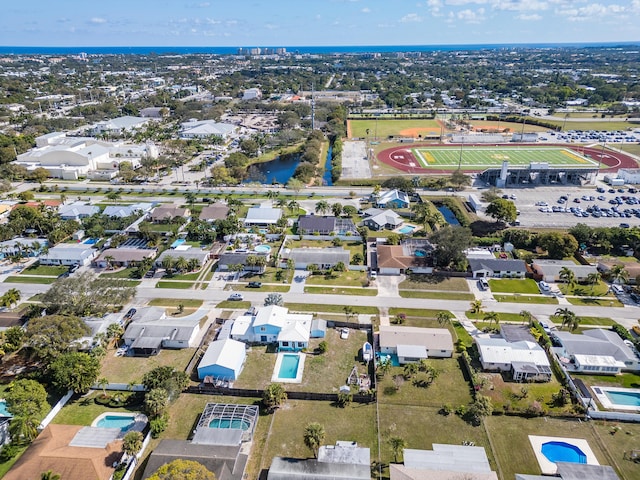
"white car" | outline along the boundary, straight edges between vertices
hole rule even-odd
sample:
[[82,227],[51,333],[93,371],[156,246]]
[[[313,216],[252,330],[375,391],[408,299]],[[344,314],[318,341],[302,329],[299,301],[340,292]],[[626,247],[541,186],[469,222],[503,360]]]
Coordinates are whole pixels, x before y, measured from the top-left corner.
[[340,338],[343,339],[348,339],[349,335],[349,329],[347,328],[341,328],[340,333]]
[[377,272],[375,271],[371,271],[369,274],[371,280],[376,280],[377,278]]

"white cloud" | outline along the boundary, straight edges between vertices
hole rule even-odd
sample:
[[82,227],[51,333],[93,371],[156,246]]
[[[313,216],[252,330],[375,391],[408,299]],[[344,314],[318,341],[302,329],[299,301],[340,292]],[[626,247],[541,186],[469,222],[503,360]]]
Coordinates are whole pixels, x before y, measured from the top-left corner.
[[362,13],[369,13],[372,11],[367,7],[363,8],[361,10]]
[[542,20],[542,16],[538,14],[521,14],[515,17],[517,18],[517,19],[525,21],[537,21]]
[[485,20],[485,8],[481,8],[475,11],[468,9],[462,10],[457,13],[457,18],[467,23],[477,24]]
[[471,4],[484,4],[488,3],[488,0],[447,0],[445,1],[446,5],[455,6],[463,6]]
[[401,18],[399,22],[404,23],[423,22],[423,18],[418,15],[417,13],[410,13]]
[[89,24],[90,23],[98,25],[100,24],[104,24],[108,21],[106,19],[99,17],[93,17],[89,20]]
[[572,7],[568,5],[556,9],[556,14],[566,16],[569,21],[574,22],[578,22],[591,20],[595,18],[610,17],[618,17],[626,19],[628,13],[634,13],[634,9],[640,6],[640,2],[634,0],[630,7],[615,4],[605,5],[598,3],[594,3],[579,7]]
[[265,24],[265,28],[269,30],[275,30],[280,28],[280,26],[275,24],[270,23],[266,23],[268,24]]
[[529,0],[525,1],[521,0],[494,0],[492,3],[492,7],[497,10],[520,11],[536,11],[547,10],[549,7],[547,1],[535,0]]
[[432,15],[438,17],[438,16],[442,16],[441,10],[443,6],[443,4],[442,0],[427,0],[426,5]]

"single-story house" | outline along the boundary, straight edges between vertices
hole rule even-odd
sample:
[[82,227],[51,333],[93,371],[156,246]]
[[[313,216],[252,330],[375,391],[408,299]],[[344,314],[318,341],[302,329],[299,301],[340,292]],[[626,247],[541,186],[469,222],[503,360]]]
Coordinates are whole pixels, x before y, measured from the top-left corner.
[[201,220],[212,223],[218,220],[224,219],[228,216],[230,209],[226,204],[216,202],[208,205],[202,208],[199,218]]
[[189,261],[193,259],[197,260],[200,266],[205,265],[209,258],[209,251],[196,247],[186,245],[186,246],[181,245],[174,249],[170,249],[166,250],[155,260],[155,264],[157,267],[161,267],[165,258],[172,257],[174,260],[182,257]]
[[640,263],[635,262],[631,262],[609,261],[602,260],[597,263],[596,269],[600,272],[605,276],[607,275],[613,266],[617,265],[622,266],[627,274],[627,279],[626,283],[633,284],[637,284],[637,278],[640,277]]
[[500,337],[486,337],[478,336],[474,338],[478,349],[483,370],[493,371],[510,372],[514,381],[521,381],[531,379],[549,381],[552,375],[550,363],[545,351],[534,341],[523,340],[512,342]]
[[150,216],[151,220],[155,223],[169,222],[178,217],[184,218],[188,220],[191,215],[190,209],[185,207],[174,205],[165,204],[157,207],[151,212]]
[[146,213],[150,212],[153,207],[153,203],[143,203],[145,202],[128,205],[112,205],[106,206],[102,212],[102,214],[111,217],[124,218],[136,214]]
[[110,248],[103,251],[98,257],[93,260],[93,264],[99,268],[106,268],[110,265],[116,267],[127,267],[139,264],[148,258],[153,259],[157,253],[157,249],[122,247],[117,248]]
[[526,265],[523,260],[515,259],[501,259],[495,258],[489,259],[468,257],[469,268],[474,278],[494,277],[503,278],[524,278],[527,271]]
[[376,199],[374,196],[374,202],[377,207],[382,208],[409,208],[410,204],[410,198],[408,194],[399,190],[395,189],[380,194]]
[[164,308],[154,307],[139,308],[127,327],[123,336],[123,340],[134,356],[148,356],[158,354],[161,348],[182,349],[196,346],[195,342],[200,330],[200,316],[193,314],[187,317],[175,318],[167,318]]
[[287,308],[274,305],[259,308],[254,315],[245,315],[235,319],[231,331],[231,338],[239,341],[264,344],[277,342],[279,350],[287,350],[298,351],[308,347],[313,316],[309,314],[290,314]]
[[597,266],[589,265],[579,265],[567,260],[551,260],[537,259],[532,262],[532,269],[544,282],[556,282],[560,280],[560,273],[563,268],[567,268],[574,273],[576,281],[581,282],[586,282],[589,274],[597,273]]
[[207,376],[229,380],[237,380],[244,366],[246,359],[246,345],[241,342],[229,338],[222,340],[217,340],[210,343],[197,368],[198,372],[198,377],[201,381]]
[[370,448],[360,447],[356,442],[338,441],[335,446],[320,446],[317,459],[301,459],[278,457],[274,457],[270,466],[267,480],[318,480],[322,479],[341,480],[369,480],[371,476],[370,465]]
[[422,359],[433,358],[450,358],[453,354],[453,342],[450,331],[445,328],[428,328],[401,326],[393,326],[381,326],[379,332],[379,347],[381,353],[391,355],[397,355],[400,364],[415,363]]
[[244,220],[244,224],[246,225],[267,226],[276,224],[282,216],[282,210],[279,208],[274,208],[262,206],[256,206],[248,209],[246,217]]
[[84,202],[73,202],[75,203],[59,205],[58,212],[60,216],[63,220],[75,220],[77,221],[84,218],[90,217],[96,214],[100,213],[100,207],[88,204]]
[[335,233],[336,220],[336,216],[319,216],[311,214],[312,215],[305,215],[299,216],[297,231],[299,235],[330,235]]
[[[189,460],[198,462],[215,475],[216,480],[242,480],[249,453],[248,442],[252,441],[254,430],[258,420],[259,408],[253,405],[227,404],[208,403],[201,414],[192,439],[188,441],[180,440],[162,440],[149,457],[142,478],[147,479],[162,466],[175,460]],[[210,424],[222,421],[228,421],[229,426],[224,428],[211,428]]]
[[553,334],[562,346],[552,348],[567,370],[593,374],[610,374],[615,375],[623,371],[640,372],[640,361],[630,347],[626,345],[615,331],[602,329],[585,330],[582,334],[575,334],[564,331],[555,331]]
[[399,275],[404,273],[409,269],[415,273],[432,273],[433,269],[431,265],[431,256],[434,249],[433,245],[426,240],[417,240],[413,239],[398,245],[394,245],[378,244],[376,251],[377,261],[376,261],[378,272],[384,275]]
[[472,480],[499,480],[496,472],[492,471],[484,447],[465,445],[436,444],[432,445],[433,450],[421,450],[404,448],[403,453],[403,464],[390,464],[390,480],[455,480],[459,479]]
[[227,271],[232,270],[231,266],[238,265],[243,265],[243,270],[259,273],[263,273],[266,269],[266,264],[262,265],[254,264],[250,265],[248,261],[249,257],[257,257],[259,256],[264,257],[268,260],[271,255],[267,252],[262,252],[248,251],[242,252],[235,251],[231,252],[225,252],[220,255],[218,262],[218,271]]
[[65,480],[109,480],[115,471],[115,466],[120,460],[122,456],[122,441],[118,439],[103,446],[78,446],[73,444],[77,434],[86,427],[79,425],[70,425],[50,424],[42,431],[6,474],[3,478],[9,480],[20,480],[41,478],[43,472],[52,471]]
[[93,249],[91,245],[80,243],[71,244],[63,243],[50,248],[46,254],[39,255],[39,261],[41,265],[68,266],[77,264],[83,266],[90,264],[97,254],[97,250]]
[[43,238],[18,237],[0,242],[0,259],[8,256],[17,255],[21,255],[29,257],[39,256],[48,245],[48,240]]
[[310,338],[324,338],[326,335],[327,324],[326,320],[322,319],[313,319],[311,326]]
[[390,209],[384,210],[375,208],[371,208],[366,210],[363,214],[365,217],[362,224],[370,229],[377,231],[385,229],[389,230],[393,230],[401,226],[404,222],[403,218],[397,213]]
[[621,480],[612,467],[607,465],[598,465],[584,464],[569,462],[554,462],[557,468],[556,475],[552,477],[545,475],[515,474],[515,480],[549,480],[550,478],[556,478],[562,480]]
[[287,259],[292,259],[296,269],[305,269],[310,265],[316,265],[319,269],[323,270],[331,268],[341,262],[347,267],[350,262],[350,251],[341,247],[329,247],[325,248],[317,247],[284,249],[281,256],[282,263],[286,264]]

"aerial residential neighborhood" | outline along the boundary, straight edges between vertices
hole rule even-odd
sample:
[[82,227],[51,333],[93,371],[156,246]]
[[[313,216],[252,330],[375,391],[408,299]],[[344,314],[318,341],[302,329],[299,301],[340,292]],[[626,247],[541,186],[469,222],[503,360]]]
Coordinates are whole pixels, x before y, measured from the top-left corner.
[[81,480],[210,479],[412,479],[539,480],[543,478],[629,480],[640,478],[640,101],[637,45],[428,49],[422,48],[323,50],[310,47],[238,47],[222,53],[207,51],[99,52],[95,50],[0,52],[0,478]]

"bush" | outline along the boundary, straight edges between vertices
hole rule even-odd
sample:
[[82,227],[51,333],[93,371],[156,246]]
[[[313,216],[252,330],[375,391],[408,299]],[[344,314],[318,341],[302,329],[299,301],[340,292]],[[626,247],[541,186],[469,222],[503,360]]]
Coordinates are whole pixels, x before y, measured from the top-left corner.
[[161,433],[167,428],[168,424],[168,415],[163,415],[150,420],[150,428],[151,434],[154,439],[158,438]]
[[112,398],[109,394],[105,395],[102,394],[95,397],[94,402],[99,405],[104,406],[110,406],[111,400],[112,402]]
[[0,462],[4,463],[15,457],[19,451],[20,447],[13,443],[9,443],[4,445],[0,451]]
[[318,346],[318,349],[319,353],[323,354],[327,352],[328,350],[328,343],[325,341],[321,341]]

